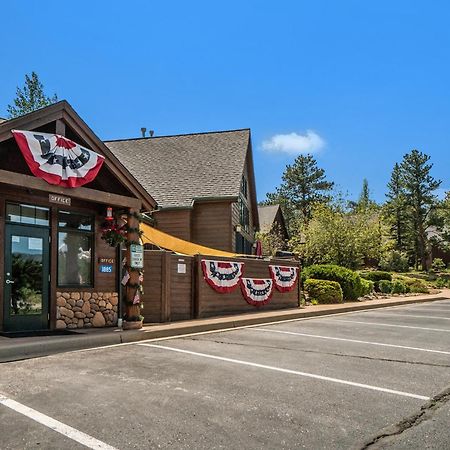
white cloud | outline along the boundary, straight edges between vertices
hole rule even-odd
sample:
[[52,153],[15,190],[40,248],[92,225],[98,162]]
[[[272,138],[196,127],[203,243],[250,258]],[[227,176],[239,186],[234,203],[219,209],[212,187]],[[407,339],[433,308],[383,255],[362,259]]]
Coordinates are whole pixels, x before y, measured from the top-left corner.
[[325,141],[315,132],[311,130],[307,130],[305,134],[299,134],[295,132],[287,134],[278,134],[271,137],[270,139],[263,141],[262,146],[263,149],[270,152],[280,152],[293,155],[318,152],[320,150],[325,146]]

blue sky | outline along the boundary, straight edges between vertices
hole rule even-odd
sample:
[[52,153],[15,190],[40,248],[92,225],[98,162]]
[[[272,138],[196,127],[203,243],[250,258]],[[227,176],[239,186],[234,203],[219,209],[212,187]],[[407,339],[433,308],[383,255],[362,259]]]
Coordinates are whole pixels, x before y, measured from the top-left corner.
[[48,93],[67,99],[102,139],[139,137],[141,126],[154,129],[157,135],[251,127],[252,131],[256,176],[259,200],[278,185],[285,165],[292,162],[298,152],[313,149],[319,164],[342,191],[356,198],[366,177],[375,200],[382,201],[392,165],[415,147],[432,156],[434,176],[443,180],[442,189],[449,189],[450,145],[450,3],[443,1],[362,1],[358,0],[308,1],[127,1],[15,1],[2,4],[2,56],[0,63],[0,116],[6,116],[6,105],[12,101],[17,85],[22,85],[25,73],[37,71]]

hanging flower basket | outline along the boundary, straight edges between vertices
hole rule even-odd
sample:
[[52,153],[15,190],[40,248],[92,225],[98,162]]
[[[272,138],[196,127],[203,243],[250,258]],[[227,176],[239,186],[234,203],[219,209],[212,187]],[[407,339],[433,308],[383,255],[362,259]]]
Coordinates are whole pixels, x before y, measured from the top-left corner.
[[101,229],[101,239],[108,243],[112,247],[116,247],[121,244],[127,242],[127,230],[125,226],[118,226],[115,222],[111,221],[106,221],[103,225]]

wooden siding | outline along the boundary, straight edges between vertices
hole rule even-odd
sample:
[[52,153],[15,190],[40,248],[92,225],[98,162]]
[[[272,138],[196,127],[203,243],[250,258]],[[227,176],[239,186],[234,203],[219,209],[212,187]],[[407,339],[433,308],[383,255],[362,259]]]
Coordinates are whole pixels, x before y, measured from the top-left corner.
[[[233,292],[225,294],[218,293],[204,281],[200,262],[202,258],[199,254],[195,257],[181,257],[170,252],[146,250],[144,256],[145,271],[144,280],[143,313],[146,322],[164,322],[182,320],[198,317],[207,317],[265,310],[271,310],[298,307],[299,301],[298,283],[292,292],[281,293],[274,288],[273,297],[268,304],[258,308],[248,304],[245,300],[238,286]],[[245,263],[245,273],[246,277],[269,278],[269,264],[298,265],[298,263],[284,260],[266,260],[237,259]],[[178,264],[186,264],[186,273],[178,273]],[[237,260],[235,259],[220,258],[226,260]]]
[[164,232],[184,240],[191,241],[192,234],[191,233],[191,209],[180,209],[178,210],[162,210],[153,212],[153,216],[156,221],[156,228]]
[[[146,322],[165,322],[173,320],[186,320],[192,318],[192,257],[182,257],[163,251],[152,251],[146,250],[144,253],[144,264],[145,270],[143,286],[144,291],[143,300],[143,314]],[[186,273],[178,273],[178,264],[185,264]]]
[[192,241],[198,244],[217,249],[227,251],[232,251],[231,203],[227,202],[207,202],[203,203],[195,203],[192,218]]
[[144,275],[143,288],[144,292],[143,297],[143,303],[144,307],[142,313],[146,322],[162,322],[165,320],[162,316],[162,256],[164,252],[160,251],[144,251],[144,264],[145,270]]
[[[172,255],[171,262],[170,285],[170,302],[171,320],[186,320],[192,318],[192,257],[180,257],[177,255]],[[178,273],[178,264],[185,265],[186,273]]]

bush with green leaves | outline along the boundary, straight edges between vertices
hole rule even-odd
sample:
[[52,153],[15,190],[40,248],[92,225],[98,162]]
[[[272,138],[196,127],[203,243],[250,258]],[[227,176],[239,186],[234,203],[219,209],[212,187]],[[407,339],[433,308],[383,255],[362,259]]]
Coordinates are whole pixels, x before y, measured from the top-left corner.
[[401,272],[405,272],[409,271],[409,259],[406,253],[395,250],[384,253],[379,262],[379,268],[384,271]]
[[390,294],[392,291],[392,282],[388,280],[380,280],[378,284],[379,291],[384,294]]
[[391,293],[394,294],[404,294],[409,292],[409,287],[403,282],[398,280],[394,280],[392,283],[391,288]]
[[445,270],[446,269],[446,265],[442,259],[440,258],[434,258],[432,262],[432,263],[431,267],[434,272],[440,272]]
[[314,304],[318,304],[343,303],[343,293],[340,285],[338,282],[325,280],[314,279],[310,278],[312,279],[307,279],[304,283],[304,289],[307,294],[310,301]]
[[361,280],[362,286],[362,294],[363,296],[371,294],[374,290],[375,284],[373,281],[362,278]]
[[446,288],[448,285],[448,280],[446,278],[442,277],[438,277],[435,282],[435,286],[438,288]]
[[418,278],[414,278],[406,276],[400,275],[396,275],[394,279],[402,282],[407,286],[408,290],[408,292],[415,293],[429,293],[429,289],[427,283],[423,280]]
[[370,280],[374,282],[378,282],[382,280],[385,280],[392,281],[392,274],[386,271],[367,271],[369,272],[364,272],[360,273],[361,277],[367,280]]
[[342,288],[344,300],[357,300],[363,293],[362,278],[355,272],[344,267],[330,264],[326,264],[322,265],[312,265],[304,269],[302,276],[303,280],[312,279],[326,280],[338,282]]

